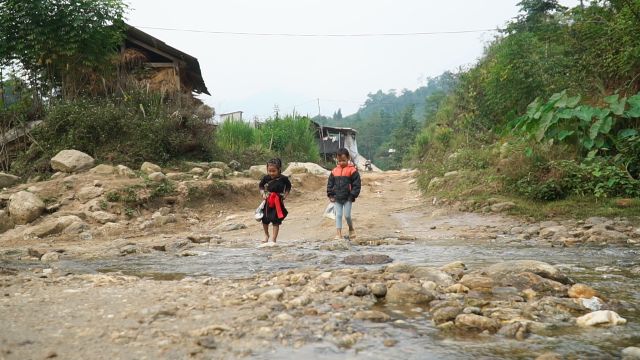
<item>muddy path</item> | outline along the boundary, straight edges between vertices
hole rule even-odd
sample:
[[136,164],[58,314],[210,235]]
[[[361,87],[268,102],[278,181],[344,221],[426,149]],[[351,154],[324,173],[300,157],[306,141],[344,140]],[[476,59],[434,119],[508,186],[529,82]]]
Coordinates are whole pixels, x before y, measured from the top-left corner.
[[[291,215],[285,220],[276,248],[255,248],[263,237],[261,225],[254,220],[252,211],[258,201],[255,180],[232,179],[234,194],[189,208],[167,209],[178,218],[177,222],[143,229],[142,220],[128,222],[126,232],[85,241],[64,237],[0,242],[0,359],[86,358],[119,359],[300,358],[336,359],[349,358],[385,359],[390,357],[455,359],[510,358],[531,359],[550,351],[564,359],[619,357],[622,350],[640,342],[640,283],[636,274],[639,264],[637,247],[555,247],[522,241],[512,234],[512,229],[528,225],[499,214],[466,213],[435,205],[420,196],[411,172],[364,174],[362,195],[354,205],[353,215],[358,237],[351,242],[333,240],[335,223],[321,216],[326,204],[323,178],[305,174],[293,176],[294,191],[286,203]],[[579,304],[567,306],[569,284],[538,276],[501,284],[501,274],[495,276],[489,289],[464,280],[467,274],[508,260],[536,260],[549,263],[576,282],[589,284],[604,300],[603,309],[615,310],[628,321],[625,326],[583,329],[575,326],[575,318],[590,311]],[[352,264],[346,258],[360,256],[389,256],[391,264]],[[46,263],[29,255],[29,249],[41,251],[65,250],[57,260]],[[464,309],[490,323],[456,328]],[[460,307],[456,321],[439,321],[437,309]],[[514,324],[522,324],[523,336],[495,333]],[[394,301],[391,294],[401,288],[407,290]]]

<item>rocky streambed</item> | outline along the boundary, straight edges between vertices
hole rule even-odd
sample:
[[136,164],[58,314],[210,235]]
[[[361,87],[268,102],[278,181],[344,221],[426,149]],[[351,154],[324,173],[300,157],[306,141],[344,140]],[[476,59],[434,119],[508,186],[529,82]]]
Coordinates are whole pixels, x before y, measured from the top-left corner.
[[[342,358],[346,355],[378,359],[400,356],[413,359],[518,358],[619,358],[640,342],[639,290],[637,249],[620,249],[525,247],[495,245],[413,240],[398,244],[388,239],[375,245],[333,244],[309,240],[260,251],[240,241],[232,245],[190,243],[191,256],[184,256],[185,249],[146,252],[97,260],[60,261],[46,265],[17,261],[5,261],[1,272],[0,317],[12,329],[2,335],[0,345],[4,359],[56,357],[65,358],[270,358]],[[500,258],[518,258],[503,262]]]

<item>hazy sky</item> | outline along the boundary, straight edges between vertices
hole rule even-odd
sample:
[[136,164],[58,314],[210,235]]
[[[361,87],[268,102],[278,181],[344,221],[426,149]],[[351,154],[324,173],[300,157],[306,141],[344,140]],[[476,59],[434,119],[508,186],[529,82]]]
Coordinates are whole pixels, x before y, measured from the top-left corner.
[[[366,99],[368,93],[406,88],[412,90],[424,84],[425,78],[473,64],[482,53],[484,45],[493,38],[495,32],[382,37],[312,37],[248,36],[160,30],[145,28],[150,27],[226,32],[319,34],[405,33],[496,29],[517,15],[516,0],[272,0],[126,0],[130,6],[127,20],[130,24],[199,59],[205,82],[212,96],[201,96],[202,100],[216,108],[217,114],[240,110],[245,112],[245,118],[270,116],[277,103],[281,113],[290,113],[295,109],[298,113],[317,115],[319,98],[321,114],[330,116],[340,107],[344,115],[353,114]],[[563,0],[563,5],[574,6],[579,0]]]

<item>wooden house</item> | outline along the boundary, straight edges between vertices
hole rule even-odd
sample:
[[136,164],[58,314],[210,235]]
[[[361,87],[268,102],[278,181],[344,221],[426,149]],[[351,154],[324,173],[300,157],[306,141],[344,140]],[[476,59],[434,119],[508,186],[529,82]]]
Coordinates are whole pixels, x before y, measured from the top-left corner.
[[[121,63],[125,65],[129,73],[134,74],[137,80],[144,83],[153,90],[174,92],[204,94],[210,95],[202,76],[198,60],[194,57],[168,45],[162,41],[132,26],[127,25],[125,40],[121,48]],[[141,68],[147,71],[135,73]]]

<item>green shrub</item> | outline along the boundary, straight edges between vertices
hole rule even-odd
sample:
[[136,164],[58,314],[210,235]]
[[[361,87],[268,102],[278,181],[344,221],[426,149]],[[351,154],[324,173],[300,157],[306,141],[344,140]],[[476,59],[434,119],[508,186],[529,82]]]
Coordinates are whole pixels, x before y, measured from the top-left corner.
[[29,150],[19,155],[17,159],[12,165],[12,170],[19,174],[29,174],[35,172],[45,172],[49,170],[48,160],[63,149],[75,149],[91,155],[99,162],[123,164],[134,168],[144,161],[164,163],[172,159],[185,158],[204,160],[213,160],[213,129],[205,120],[193,115],[189,108],[196,105],[185,103],[184,99],[165,98],[160,94],[137,89],[133,89],[122,96],[114,96],[106,98],[79,98],[72,100],[55,100],[47,107],[44,123],[32,132],[35,141]]

